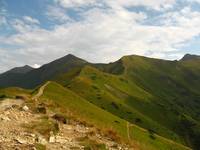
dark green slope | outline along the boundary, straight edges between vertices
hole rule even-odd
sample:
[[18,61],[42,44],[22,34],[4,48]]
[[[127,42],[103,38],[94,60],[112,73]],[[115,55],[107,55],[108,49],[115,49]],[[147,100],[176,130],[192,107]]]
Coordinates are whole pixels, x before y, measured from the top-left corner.
[[[195,56],[195,59],[191,58],[186,60],[176,61],[168,61],[137,56],[126,56],[115,63],[107,64],[100,64],[87,66],[73,73],[66,73],[60,80],[54,79],[56,81],[80,95],[90,102],[112,113],[113,114],[147,129],[152,130],[160,135],[181,143],[188,145],[197,149],[199,145],[199,116],[200,112],[199,110],[200,106],[199,93],[200,89],[199,87],[200,83],[199,60]],[[66,83],[65,80],[65,75],[66,77]]]
[[31,67],[27,65],[26,65],[22,67],[18,67],[11,69],[11,70],[6,72],[5,74],[12,73],[16,73],[23,74],[28,73],[28,72],[33,70],[34,68]]
[[[144,109],[143,114],[144,113],[168,128],[183,137],[186,143],[191,146],[191,144],[194,148],[198,149],[199,145],[200,125],[199,127],[200,89],[200,76],[199,67],[200,61],[197,57],[179,61],[167,61],[135,56],[130,56],[122,58],[124,63],[126,67],[124,75],[127,79],[135,82],[138,86],[152,94],[154,97],[149,104],[138,104],[132,101],[132,98],[127,102],[131,105],[140,109]],[[164,115],[165,119],[162,119]]]
[[127,121],[116,116],[108,112],[101,108],[100,108],[89,102],[85,99],[79,96],[75,93],[70,90],[65,88],[58,84],[53,82],[51,82],[44,90],[44,94],[40,100],[41,100],[46,103],[50,103],[52,102],[56,103],[59,108],[63,108],[67,111],[69,111],[78,118],[92,124],[96,127],[100,128],[101,129],[105,132],[108,130],[112,130],[116,132],[124,141],[131,141],[135,149],[148,150],[167,150],[171,149],[176,150],[184,150],[189,149],[189,148],[177,143],[153,134],[154,138],[153,138],[149,135],[151,135],[147,130],[140,128],[137,126],[133,125],[129,127],[129,132],[130,136],[128,139],[127,130]]
[[87,64],[87,62],[77,57],[70,54],[66,56],[56,60],[41,67],[37,69],[34,69],[26,73],[22,74],[17,74],[12,72],[8,75],[4,73],[5,74],[0,75],[0,88],[10,87],[11,86],[15,86],[25,88],[30,88],[28,89],[34,88],[39,85],[45,82],[46,81],[53,79],[56,76],[63,73],[68,72],[74,69],[75,68],[80,68],[86,64]]
[[[174,132],[162,125],[158,121],[147,114],[144,114],[145,104],[149,104],[152,98],[152,94],[148,93],[133,83],[135,82],[128,81],[122,77],[108,74],[101,72],[94,68],[88,66],[83,68],[79,76],[73,79],[66,87],[88,100],[90,102],[100,107],[101,108],[106,110],[130,122],[135,123],[144,128],[153,130],[161,135],[172,139],[181,142],[181,140]],[[155,107],[157,112],[162,111],[163,108]],[[165,111],[160,115],[162,118],[162,114],[167,113],[167,111]],[[151,112],[153,108],[149,107]],[[142,106],[141,107],[136,106]],[[134,102],[134,107],[133,105]]]
[[181,60],[182,61],[192,60],[197,59],[195,60],[200,59],[200,56],[196,55],[187,54],[185,55],[184,56]]
[[23,76],[27,73],[35,69],[33,69],[33,68],[27,65],[22,67],[17,67],[10,70],[2,74],[0,74],[0,87],[8,87],[18,85],[20,85],[20,82]]
[[111,73],[109,74],[114,74],[118,75],[123,73],[124,71],[124,67],[123,62],[121,59],[119,60],[118,61],[107,64],[89,64],[92,66],[104,72]]
[[92,64],[87,62],[72,55],[69,55],[36,69],[24,74],[11,74],[11,77],[7,76],[7,80],[1,80],[2,76],[0,74],[0,87],[15,86],[29,88],[33,88],[49,80],[53,80],[77,94],[85,100],[114,115],[137,125],[157,134],[183,144],[187,145],[197,150],[200,146],[200,109],[200,60],[199,56],[186,54],[180,61],[169,61],[144,57],[135,55],[122,57],[120,60],[109,64]]
[[30,72],[24,76],[24,81],[25,79],[26,83],[21,85],[24,87],[27,88],[33,88],[45,82],[46,81],[53,79],[56,76],[63,73],[68,72],[74,69],[74,68],[78,68],[83,66],[88,63],[87,62],[81,59],[70,54],[62,58],[56,60],[50,63],[45,65],[38,69],[34,70]]

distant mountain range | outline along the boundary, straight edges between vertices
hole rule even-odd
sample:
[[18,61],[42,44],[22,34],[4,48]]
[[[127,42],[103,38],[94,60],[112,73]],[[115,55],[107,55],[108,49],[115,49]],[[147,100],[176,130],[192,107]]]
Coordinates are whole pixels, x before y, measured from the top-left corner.
[[184,61],[198,59],[200,59],[200,56],[196,55],[187,54],[185,55],[184,56],[181,60]]
[[[115,62],[107,64],[96,64],[90,63],[86,61],[71,54],[70,54],[61,58],[47,64],[46,64],[39,68],[35,69],[27,65],[26,65],[22,67],[17,67],[10,70],[4,73],[0,74],[0,87],[7,87],[14,86],[26,88],[33,88],[45,82],[46,81],[51,80],[60,74],[67,72],[74,69],[75,68],[79,68],[79,69],[87,65],[92,66],[101,70],[102,71],[110,73],[115,74],[123,73],[123,67],[122,61],[124,57],[123,57],[119,60]],[[193,55],[187,54],[179,61],[197,60],[197,62],[200,58],[200,56],[196,55]],[[134,56],[124,56],[132,58],[132,57],[139,58],[137,57],[145,58],[145,57],[133,55]],[[152,60],[156,61],[157,60],[158,62],[162,60],[152,58]],[[168,61],[169,63],[172,62],[176,62],[174,61]],[[164,59],[163,62],[165,61]]]
[[94,105],[114,115],[151,131],[159,135],[198,150],[200,146],[200,63],[200,56],[187,54],[180,61],[172,61],[150,58],[134,55],[121,57],[121,59],[115,62],[107,64],[93,64],[70,54],[66,56],[49,63],[37,69],[34,69],[28,66],[15,68],[0,75],[0,87],[3,88],[16,86],[17,87],[33,89],[43,84],[47,81],[53,81],[76,94]]
[[4,73],[5,74],[16,74],[14,73],[19,74],[24,74],[34,69],[34,68],[31,67],[27,65],[26,65],[22,67],[17,67],[10,70]]

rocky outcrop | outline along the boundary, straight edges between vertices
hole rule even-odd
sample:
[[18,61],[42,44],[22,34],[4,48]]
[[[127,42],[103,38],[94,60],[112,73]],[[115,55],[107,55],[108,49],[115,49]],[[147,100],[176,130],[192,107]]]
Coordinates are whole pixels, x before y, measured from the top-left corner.
[[[100,134],[94,127],[89,127],[74,120],[73,121],[69,121],[62,115],[55,113],[52,116],[52,112],[48,114],[49,110],[46,111],[47,107],[43,106],[42,107],[45,108],[45,113],[41,112],[35,112],[30,109],[25,100],[15,99],[6,99],[0,102],[0,149],[5,150],[9,150],[18,149],[27,150],[31,149],[35,150],[37,148],[36,145],[39,144],[43,145],[49,150],[65,150],[73,148],[80,149],[80,150],[85,148],[84,144],[84,140],[89,141],[95,141],[95,143],[100,143],[105,145],[109,149],[115,150],[122,149],[127,149],[126,146],[121,145]],[[54,119],[58,124],[59,129],[57,133],[50,131],[48,139],[46,136],[39,133],[31,128],[26,128],[34,122],[39,121],[44,118]]]

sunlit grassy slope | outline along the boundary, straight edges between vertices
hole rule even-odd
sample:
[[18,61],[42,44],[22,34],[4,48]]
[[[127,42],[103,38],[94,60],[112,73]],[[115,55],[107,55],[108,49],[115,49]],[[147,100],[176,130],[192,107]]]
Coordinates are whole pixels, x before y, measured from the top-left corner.
[[[123,140],[127,141],[128,140],[127,129],[127,121],[116,116],[100,108],[84,99],[73,92],[67,89],[56,83],[51,82],[44,90],[44,94],[42,98],[48,101],[52,101],[58,105],[60,107],[72,112],[76,116],[83,119],[89,123],[91,123],[97,127],[101,128],[102,129],[108,129],[112,128],[115,131],[121,136]],[[136,148],[140,149],[149,150],[159,149],[160,150],[168,150],[170,149],[179,150],[190,149],[182,145],[158,136],[157,135],[153,135],[153,139],[150,135],[149,131],[145,130],[134,125],[130,127],[130,137],[131,141],[135,144]]]
[[[143,89],[151,93],[154,97],[149,105],[138,105],[129,101],[135,107],[145,110],[144,113],[163,125],[172,130],[184,139],[185,143],[191,146],[195,149],[199,149],[200,129],[199,123],[200,119],[199,113],[200,103],[199,99],[200,97],[200,68],[199,70],[200,59],[195,59],[183,61],[168,61],[148,58],[136,56],[131,56],[127,57],[123,57],[124,66],[126,66],[124,74],[125,78],[134,82]],[[162,116],[165,116],[165,119],[162,119]],[[157,115],[160,114],[161,116]]]
[[[8,76],[4,74],[0,76],[0,87],[15,86],[29,88],[34,88],[49,80],[54,81],[63,86],[68,92],[73,93],[86,103],[100,110],[108,113],[111,115],[134,124],[147,130],[174,141],[175,142],[186,145],[198,150],[200,146],[200,63],[200,57],[198,56],[186,55],[181,61],[169,61],[144,57],[135,55],[122,57],[121,59],[115,62],[107,64],[92,64],[85,61],[72,55],[67,55],[67,56],[45,65],[38,69],[33,70],[25,74],[21,75],[12,74]],[[49,98],[56,94],[52,89],[52,93],[49,93]],[[77,105],[82,102],[78,101]],[[58,93],[55,97],[59,97]]]
[[106,65],[104,64],[92,65],[88,65],[81,68],[75,69],[71,72],[64,73],[58,76],[54,80],[71,90],[91,103],[125,120],[129,121],[149,130],[152,130],[160,135],[180,143],[188,145],[196,149],[199,147],[199,137],[200,133],[199,118],[199,112],[200,104],[199,100],[200,96],[200,78],[199,60],[177,61],[168,61],[137,56],[125,56],[120,61]]
[[20,88],[15,87],[11,87],[11,88],[0,89],[0,99],[9,98],[16,98],[16,96],[29,96],[32,91],[33,90],[27,90]]

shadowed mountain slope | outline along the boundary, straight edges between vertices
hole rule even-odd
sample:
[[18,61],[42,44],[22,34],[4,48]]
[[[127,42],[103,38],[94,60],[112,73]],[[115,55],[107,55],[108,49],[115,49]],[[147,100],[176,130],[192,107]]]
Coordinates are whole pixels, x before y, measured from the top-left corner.
[[185,55],[184,56],[181,60],[184,61],[198,59],[200,59],[200,56],[196,55],[187,54]]
[[35,69],[24,74],[12,74],[13,78],[8,77],[7,80],[1,80],[4,74],[0,75],[0,87],[18,86],[25,88],[34,88],[49,80],[55,81],[67,89],[71,91],[90,103],[101,109],[129,122],[137,125],[159,135],[185,145],[198,149],[200,141],[200,109],[200,61],[199,56],[186,54],[180,61],[170,61],[150,58],[134,55],[121,57],[121,59],[115,62],[107,64],[93,64],[76,57],[72,55],[68,55],[62,58],[45,65],[38,69]]
[[50,80],[54,77],[65,72],[69,72],[71,69],[75,68],[79,68],[87,64],[87,62],[70,54],[66,56],[56,60],[50,63],[46,64],[41,67],[37,69],[34,69],[26,73],[22,74],[17,74],[12,70],[8,72],[12,72],[8,74],[6,73],[1,74],[0,77],[0,87],[19,86],[17,87],[28,88],[33,88],[45,82],[46,81]]
[[10,70],[6,72],[7,74],[10,73],[16,73],[23,74],[28,73],[28,72],[33,70],[34,68],[31,67],[27,65],[26,65],[22,67],[17,67]]

